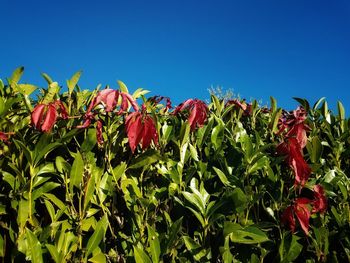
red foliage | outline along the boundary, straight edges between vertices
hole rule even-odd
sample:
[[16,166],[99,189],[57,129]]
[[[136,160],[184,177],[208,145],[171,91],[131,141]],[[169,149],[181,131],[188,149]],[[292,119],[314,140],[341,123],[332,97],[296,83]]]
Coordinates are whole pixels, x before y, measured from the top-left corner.
[[309,231],[309,221],[311,214],[309,206],[312,202],[310,199],[306,198],[297,198],[294,202],[294,204],[286,208],[281,217],[281,219],[282,223],[290,228],[292,232],[295,232],[295,228],[296,224],[295,219],[295,215],[298,220],[301,227],[305,234],[308,235]]
[[100,104],[104,107],[106,112],[110,112],[114,110],[117,106],[119,99],[121,100],[120,109],[117,114],[120,114],[126,112],[130,103],[134,110],[138,112],[139,108],[136,102],[132,97],[132,96],[126,93],[111,89],[104,89],[106,90],[99,91],[97,95],[91,102],[87,111],[88,115],[96,106]]
[[244,101],[242,101],[242,102],[237,99],[235,99],[227,101],[226,105],[235,105],[235,107],[242,109],[244,113],[244,115],[249,116],[252,114],[252,105],[250,104],[248,104]]
[[177,106],[174,111],[174,114],[178,114],[180,112],[185,110],[189,110],[190,111],[190,115],[188,119],[189,125],[190,123],[191,130],[193,130],[197,127],[202,127],[207,118],[208,110],[208,109],[207,105],[202,101],[197,99],[189,99]]
[[127,116],[125,124],[127,136],[128,135],[129,145],[133,154],[138,144],[142,143],[142,148],[143,150],[149,147],[152,140],[158,146],[158,135],[155,123],[152,117],[144,113],[138,112],[134,112]]
[[312,213],[318,213],[316,212],[324,213],[327,209],[327,200],[324,191],[323,187],[320,185],[315,185],[313,189],[314,189],[314,198],[312,202],[313,206]]
[[4,141],[8,141],[9,139],[9,137],[7,133],[1,132],[0,133],[0,140]]
[[295,177],[295,185],[300,185],[303,187],[308,179],[310,174],[311,174],[311,170],[310,168],[304,159],[302,154],[302,150],[298,141],[296,138],[290,138],[285,141],[281,143],[277,146],[277,153],[283,155],[287,155],[286,160],[289,165],[292,169],[294,173]]
[[67,119],[68,115],[66,109],[62,103],[61,101],[57,100],[57,101],[47,104],[40,104],[36,105],[31,114],[31,122],[34,127],[38,130],[44,132],[49,132],[52,128],[56,122],[58,115],[57,106],[60,110],[60,114],[63,119]]

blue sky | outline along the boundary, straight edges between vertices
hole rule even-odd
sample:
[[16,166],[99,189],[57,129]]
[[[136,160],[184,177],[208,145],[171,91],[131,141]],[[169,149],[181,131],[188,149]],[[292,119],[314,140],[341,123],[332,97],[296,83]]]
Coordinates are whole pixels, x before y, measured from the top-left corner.
[[39,73],[45,72],[62,85],[76,70],[83,69],[83,74],[80,82],[81,88],[94,89],[99,83],[116,87],[116,79],[124,81],[131,91],[141,87],[152,91],[151,95],[170,96],[176,104],[188,98],[208,99],[208,89],[211,85],[231,89],[246,99],[255,98],[267,103],[270,95],[276,97],[280,105],[290,110],[298,105],[292,100],[294,96],[307,98],[312,103],[324,95],[333,109],[340,99],[350,112],[350,94],[347,90],[350,86],[350,2],[346,0],[327,1],[319,0],[225,1],[221,0],[209,1],[186,0],[168,1],[104,1],[51,1],[35,0],[31,1],[1,0],[0,79],[11,75],[12,70],[21,65],[25,67],[24,82],[46,86]]

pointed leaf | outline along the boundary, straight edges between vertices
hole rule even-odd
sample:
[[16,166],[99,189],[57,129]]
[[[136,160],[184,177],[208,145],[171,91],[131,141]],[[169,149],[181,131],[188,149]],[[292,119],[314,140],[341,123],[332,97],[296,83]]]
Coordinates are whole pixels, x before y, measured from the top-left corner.
[[86,251],[86,256],[89,256],[99,245],[104,238],[105,236],[108,225],[108,219],[106,215],[104,215],[104,216],[96,225],[95,231],[94,232],[91,237],[90,237],[86,246],[87,252]]
[[147,228],[148,230],[148,240],[150,248],[152,260],[152,262],[159,262],[160,252],[160,246],[159,239],[155,230],[149,224]]
[[152,263],[152,262],[148,255],[141,249],[135,246],[134,247],[134,258],[136,263]]
[[26,234],[28,242],[28,248],[30,252],[31,256],[31,262],[36,263],[41,263],[43,262],[41,245],[34,233],[27,228],[26,229]]
[[82,71],[79,71],[77,72],[72,76],[70,80],[67,80],[68,91],[70,95],[72,93],[74,89],[80,78]]
[[84,167],[84,162],[82,158],[82,156],[78,150],[70,172],[70,189],[72,193],[73,189],[74,186],[80,189],[81,187],[81,182],[83,177]]

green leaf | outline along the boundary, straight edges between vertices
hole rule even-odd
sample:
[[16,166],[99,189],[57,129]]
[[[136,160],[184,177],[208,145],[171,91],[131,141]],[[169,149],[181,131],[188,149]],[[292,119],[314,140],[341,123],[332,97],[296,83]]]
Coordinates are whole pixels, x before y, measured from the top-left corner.
[[245,193],[239,188],[235,188],[232,193],[232,197],[235,209],[238,211],[236,212],[243,212],[247,205],[247,197]]
[[183,236],[183,239],[185,243],[186,248],[190,251],[195,260],[198,261],[202,258],[207,254],[206,250],[202,249],[202,247],[191,238],[188,236]]
[[290,262],[294,262],[297,259],[303,248],[303,246],[297,242],[300,238],[295,235],[284,235],[281,243],[279,249],[280,261],[284,263]]
[[120,163],[119,165],[112,169],[112,172],[113,178],[116,184],[118,181],[122,176],[125,172],[127,167],[127,164],[124,162]]
[[121,91],[127,93],[129,93],[128,90],[127,86],[121,81],[119,79],[117,82]]
[[151,149],[142,154],[137,158],[132,160],[131,165],[127,168],[132,169],[136,169],[138,168],[147,166],[152,164],[158,161],[163,159],[161,155],[155,150]]
[[347,127],[346,128],[345,114],[345,110],[343,104],[339,101],[337,102],[338,112],[338,119],[340,123],[341,131],[343,132],[345,131]]
[[277,109],[277,102],[275,98],[271,96],[270,97],[270,103],[272,112],[275,113]]
[[82,156],[79,151],[78,151],[75,157],[75,159],[72,166],[70,174],[70,188],[71,192],[73,192],[73,188],[74,186],[80,189],[83,176],[84,168],[84,160],[83,162]]
[[105,263],[106,261],[106,255],[105,257],[104,253],[100,252],[99,253],[95,255],[88,260],[89,262],[98,263]]
[[86,186],[84,190],[84,202],[83,207],[85,211],[92,198],[95,190],[96,184],[95,173],[92,172],[88,179]]
[[214,170],[218,176],[220,180],[225,186],[229,186],[230,184],[230,183],[225,174],[219,169],[215,167],[213,167]]
[[152,263],[151,259],[148,256],[143,250],[135,246],[133,247],[134,249],[134,258],[136,263]]
[[44,202],[46,207],[51,219],[51,222],[54,222],[55,220],[55,210],[53,206],[50,201],[49,201],[46,199],[44,199]]
[[325,100],[325,97],[320,98],[314,105],[313,108],[314,112],[315,111],[319,108],[320,104]]
[[236,223],[229,222],[225,222],[224,225],[224,236],[226,236],[230,235],[230,239],[232,242],[246,244],[255,244],[265,242],[269,240],[265,233],[258,228],[253,226],[249,226],[244,228],[240,225]]
[[168,250],[170,250],[175,242],[177,238],[177,234],[178,234],[180,230],[182,225],[183,217],[181,217],[172,224],[169,231],[169,235],[167,240],[167,244],[166,246]]
[[86,253],[86,257],[88,257],[99,245],[104,238],[105,236],[108,225],[108,219],[106,215],[104,215],[104,216],[97,224],[94,232],[91,237],[90,237],[86,246],[87,251]]
[[16,87],[15,86],[19,81],[22,76],[24,71],[24,67],[22,66],[14,70],[14,72],[13,72],[11,77],[9,83],[12,88]]
[[148,228],[148,240],[151,253],[152,261],[153,262],[159,262],[160,252],[161,254],[159,239],[155,230],[155,229],[148,225],[147,230]]
[[49,75],[45,73],[41,73],[42,76],[50,86],[51,83],[53,83],[53,81]]
[[0,116],[4,113],[5,109],[5,103],[4,99],[0,96]]
[[96,131],[94,128],[89,128],[91,129],[88,129],[86,138],[81,146],[81,152],[88,152],[92,151],[95,146],[97,142]]
[[187,201],[188,201],[195,206],[202,215],[205,213],[205,204],[203,204],[203,203],[200,196],[187,192],[185,192],[184,190],[183,195]]
[[79,71],[77,72],[72,76],[70,80],[67,80],[67,85],[69,94],[71,94],[73,91],[80,78],[82,71]]
[[4,240],[2,236],[2,234],[0,234],[0,257],[2,257],[2,259],[5,255],[5,247]]
[[230,250],[229,240],[229,236],[228,235],[225,239],[225,241],[222,253],[223,261],[224,262],[234,262],[233,260],[234,258]]
[[30,211],[29,210],[29,201],[22,199],[19,201],[18,212],[17,222],[21,229],[22,228],[25,226],[25,225],[29,216]]
[[17,84],[14,89],[22,94],[27,95],[29,95],[34,92],[37,88],[37,86],[30,84]]
[[198,156],[197,150],[196,147],[195,147],[191,144],[189,144],[189,150],[190,148],[191,157],[194,159],[192,160],[199,161]]
[[61,263],[62,260],[61,259],[59,252],[58,252],[56,247],[55,246],[50,244],[46,244],[46,246],[51,256],[55,262],[56,263]]
[[22,141],[16,140],[15,139],[13,140],[18,149],[23,151],[24,154],[26,158],[29,163],[32,163],[32,153],[29,149]]
[[49,86],[44,98],[42,102],[40,103],[47,104],[48,104],[54,101],[54,99],[55,95],[59,92],[60,88],[57,82],[52,82]]
[[61,144],[60,142],[55,142],[45,145],[45,147],[37,149],[38,147],[35,148],[34,155],[35,153],[34,160],[34,166],[37,166],[38,164],[43,158],[45,156],[52,151],[62,145]]
[[39,263],[43,262],[41,245],[34,233],[27,228],[26,229],[26,234],[28,242],[28,246],[30,253],[31,262],[35,263]]
[[213,128],[211,136],[211,141],[214,146],[214,147],[217,151],[220,147],[222,143],[224,135],[224,127],[221,122],[218,125]]
[[181,164],[184,164],[187,150],[189,143],[188,141],[186,142],[182,145],[181,144],[180,153],[180,160]]
[[270,128],[272,133],[273,133],[277,132],[278,128],[277,129],[278,122],[282,113],[282,109],[280,109],[278,110],[273,112],[273,113],[270,124],[269,123],[269,128]]
[[60,183],[52,182],[48,182],[46,183],[38,188],[39,189],[34,190],[32,194],[32,200],[36,200],[38,197],[42,196],[43,193],[49,192],[54,189],[61,185]]
[[300,103],[301,107],[302,105],[303,107],[306,111],[307,112],[309,112],[310,106],[309,107],[309,103],[306,99],[295,97],[293,97],[293,99]]
[[319,140],[318,136],[314,136],[316,137],[313,137],[311,142],[312,146],[311,159],[312,163],[318,163],[322,155],[323,149],[323,147],[320,140]]
[[268,166],[269,164],[269,158],[265,156],[262,156],[262,157],[256,160],[253,165],[250,166],[248,170],[248,174],[251,174]]
[[132,95],[132,96],[135,100],[139,98],[144,95],[145,95],[150,92],[150,91],[142,89],[143,88],[138,88]]
[[58,172],[62,173],[64,172],[68,172],[71,168],[68,162],[61,156],[57,156],[55,160],[55,165],[58,171]]

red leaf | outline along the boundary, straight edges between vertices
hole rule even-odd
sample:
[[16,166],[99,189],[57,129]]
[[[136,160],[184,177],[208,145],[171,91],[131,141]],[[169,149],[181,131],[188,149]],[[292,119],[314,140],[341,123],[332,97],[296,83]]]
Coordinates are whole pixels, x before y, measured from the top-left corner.
[[294,173],[295,177],[295,185],[299,185],[304,186],[309,177],[311,173],[311,169],[305,161],[302,154],[302,150],[296,138],[290,138],[286,141],[288,142],[283,142],[278,145],[276,149],[277,153],[281,155],[286,155],[286,158],[288,163],[292,169]]
[[294,209],[296,216],[300,224],[301,228],[302,228],[306,235],[308,235],[309,231],[309,221],[311,214],[311,213],[308,206],[311,202],[312,201],[306,198],[297,198],[295,202]]
[[134,112],[127,116],[125,125],[129,143],[132,152],[133,154],[137,146],[140,142],[142,137],[143,125],[141,121],[141,113],[139,112]]
[[289,150],[288,164],[292,167],[295,175],[295,185],[301,184],[299,185],[304,186],[309,177],[311,173],[311,169],[310,168],[303,158],[300,146],[296,138],[290,138],[289,140],[288,138]]
[[119,95],[119,91],[111,89],[105,89],[101,91],[97,94],[97,95],[91,102],[87,111],[87,113],[90,113],[92,110],[94,108],[99,104],[102,102],[105,108],[106,112],[110,112],[111,111],[116,107],[118,100]]
[[1,132],[0,133],[0,140],[4,141],[8,141],[9,137],[7,133]]
[[168,110],[172,108],[171,101],[169,97],[167,97],[156,95],[158,96],[154,96],[148,99],[148,100],[152,105],[156,105],[160,103],[163,99],[164,100],[166,101],[166,105],[165,110]]
[[31,114],[31,121],[32,125],[34,125],[36,129],[40,130],[40,126],[43,118],[43,113],[45,112],[45,108],[48,106],[44,104],[39,104],[37,105],[36,105]]
[[117,91],[111,90],[113,91],[109,93],[104,100],[102,100],[105,104],[106,109],[104,110],[107,112],[111,112],[116,107],[118,100],[119,96],[119,92]]
[[324,191],[323,187],[320,185],[315,185],[314,188],[314,193],[313,206],[312,213],[318,213],[316,212],[324,213],[327,209],[327,200]]
[[55,105],[59,106],[60,110],[61,116],[63,119],[67,119],[68,118],[68,114],[66,109],[63,103],[61,102],[63,101],[57,100],[55,101]]
[[152,117],[148,116],[147,115],[144,119],[144,126],[142,138],[142,148],[143,150],[149,147],[150,144],[152,140],[156,144],[154,145],[158,145],[158,136],[154,121]]
[[188,109],[190,111],[190,115],[188,121],[190,125],[192,130],[203,125],[207,117],[208,109],[207,105],[202,101],[197,99],[188,99],[183,103],[176,107],[173,113],[173,114],[177,114],[181,111]]
[[54,125],[56,121],[57,117],[57,112],[54,104],[50,104],[47,106],[47,110],[45,115],[43,125],[42,123],[41,130],[44,132],[49,132]]
[[[123,99],[122,104],[123,102],[124,101],[129,102],[133,108],[135,112],[136,111],[139,111],[139,107],[137,103],[130,94],[122,92],[121,94],[122,94]],[[124,109],[122,110],[126,111],[128,106],[128,103],[126,107],[124,105]]]
[[295,227],[296,225],[293,213],[293,206],[288,206],[281,216],[281,220],[282,224],[287,226],[292,230],[290,231],[295,232]]
[[307,136],[306,131],[309,130],[308,126],[307,126],[302,123],[300,123],[293,126],[292,127],[286,134],[286,137],[295,137],[297,140],[302,150],[306,145],[307,143]]
[[91,120],[90,119],[86,119],[82,125],[75,126],[77,127],[75,128],[81,129],[82,128],[83,129],[88,128],[91,124]]

